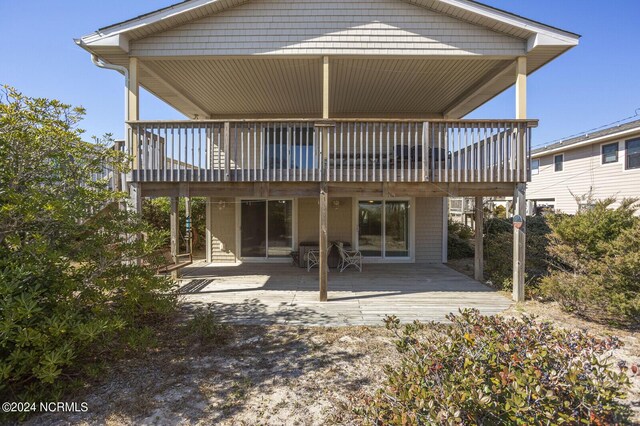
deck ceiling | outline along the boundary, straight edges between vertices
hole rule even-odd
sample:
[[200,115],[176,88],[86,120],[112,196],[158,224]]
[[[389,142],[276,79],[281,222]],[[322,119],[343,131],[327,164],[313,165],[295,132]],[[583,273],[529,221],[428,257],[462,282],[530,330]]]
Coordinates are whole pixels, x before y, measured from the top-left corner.
[[[189,117],[207,115],[213,118],[237,117],[320,117],[322,109],[322,63],[320,57],[290,58],[199,58],[147,59],[141,60],[140,82],[147,89]],[[438,117],[464,99],[479,85],[509,67],[512,61],[503,59],[462,58],[458,59],[418,58],[336,58],[330,60],[330,113],[332,117]],[[507,79],[515,80],[515,73],[508,73]]]

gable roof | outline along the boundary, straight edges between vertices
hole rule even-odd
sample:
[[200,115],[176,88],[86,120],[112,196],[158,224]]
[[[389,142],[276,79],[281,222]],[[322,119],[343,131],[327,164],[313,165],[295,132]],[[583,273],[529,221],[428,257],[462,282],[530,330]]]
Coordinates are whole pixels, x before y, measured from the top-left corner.
[[549,145],[532,150],[532,157],[539,157],[579,147],[580,146],[604,141],[621,137],[629,136],[635,133],[640,134],[640,119],[609,127],[594,132],[588,133],[568,139],[553,143]]
[[[493,30],[509,35],[526,39],[535,34],[553,38],[554,43],[575,45],[580,35],[548,25],[472,0],[400,0],[419,6],[425,7],[471,23],[489,27]],[[119,35],[127,35],[128,40],[136,40],[167,29],[246,3],[252,0],[187,0],[117,23],[106,26],[91,34],[85,36],[80,39],[87,44],[95,43],[99,40]],[[552,40],[541,40],[536,43],[547,44]]]
[[[255,57],[272,58],[275,51],[281,57],[317,58],[329,54],[337,59],[365,55],[382,61],[400,56],[428,60],[436,49],[422,47],[428,44],[442,46],[438,51],[439,59],[455,59],[461,62],[456,71],[475,78],[457,91],[448,91],[454,98],[437,113],[449,118],[460,118],[499,94],[515,83],[514,58],[527,55],[527,75],[532,73],[579,43],[579,35],[534,21],[472,0],[386,0],[393,12],[411,5],[468,27],[464,33],[459,33],[459,26],[443,29],[434,24],[435,34],[417,32],[403,21],[388,30],[397,38],[385,42],[390,37],[367,37],[368,28],[385,24],[371,10],[363,8],[363,12],[372,14],[366,29],[344,25],[332,33],[307,36],[309,28],[296,33],[297,28],[291,28],[293,39],[286,33],[272,39],[275,43],[287,38],[285,49],[279,46],[264,48],[268,43],[242,28],[243,8],[257,7],[259,2],[248,0],[188,0],[105,27],[76,41],[80,46],[106,63],[128,67],[131,55],[140,58],[141,70],[139,81],[142,86],[188,116],[221,113],[203,109],[198,100],[200,93],[186,93],[177,78],[178,72],[171,71],[163,74],[158,65],[151,63],[154,59],[178,59],[183,62],[196,59],[212,59],[252,57],[252,64],[258,63]],[[221,18],[227,14],[237,13],[234,18],[239,24],[239,29],[226,30],[235,24],[230,20],[219,26],[213,24],[203,29],[204,19]],[[332,38],[352,39],[351,32],[359,32],[348,50],[333,42]],[[462,61],[475,61],[480,58],[491,70],[480,70]],[[411,19],[428,29],[430,24],[424,20],[418,12]],[[183,31],[183,42],[172,43],[171,35]],[[293,27],[288,18],[278,22],[286,28]],[[225,44],[217,42],[224,39],[234,48],[225,50]],[[204,37],[199,35],[208,31],[221,35]],[[480,30],[488,35],[483,38],[473,37]],[[364,45],[380,45],[377,49],[363,49]],[[401,37],[394,34],[404,32],[412,36]],[[415,38],[423,44],[416,48]],[[242,51],[236,46],[250,46]],[[454,79],[453,73],[445,78]],[[394,50],[387,46],[398,46]]]

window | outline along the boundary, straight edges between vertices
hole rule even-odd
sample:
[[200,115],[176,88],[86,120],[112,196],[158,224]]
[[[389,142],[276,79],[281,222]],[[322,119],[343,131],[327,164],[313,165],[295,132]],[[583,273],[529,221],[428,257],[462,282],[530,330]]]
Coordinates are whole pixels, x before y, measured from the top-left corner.
[[636,139],[628,140],[626,142],[626,169],[640,169],[640,138]]
[[563,154],[559,154],[561,155],[555,155],[554,158],[554,171],[556,172],[563,171]]
[[540,161],[539,159],[532,159],[531,162],[531,173],[532,175],[536,175],[539,173]]
[[388,258],[395,257],[409,257],[409,201],[380,201],[368,200],[359,202],[358,219],[358,241],[359,249],[364,256],[368,256]]
[[602,164],[609,164],[618,162],[618,143],[609,143],[611,144],[602,145]]
[[240,229],[241,256],[245,258],[267,258],[288,257],[293,248],[292,244],[293,220],[293,200],[241,200]]

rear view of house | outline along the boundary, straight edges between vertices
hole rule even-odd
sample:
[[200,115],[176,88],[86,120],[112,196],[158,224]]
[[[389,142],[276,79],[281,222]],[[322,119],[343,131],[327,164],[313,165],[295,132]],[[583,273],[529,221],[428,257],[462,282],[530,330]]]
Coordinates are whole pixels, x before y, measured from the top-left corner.
[[[468,0],[357,0],[247,1],[191,0],[101,29],[77,41],[99,66],[118,70],[127,76],[126,148],[132,159],[127,182],[135,209],[143,197],[207,197],[207,261],[278,262],[312,242],[320,247],[320,299],[327,299],[327,248],[331,241],[341,241],[362,253],[365,262],[446,263],[447,196],[515,196],[522,216],[529,171],[532,130],[538,123],[526,115],[526,77],[579,43],[577,35]],[[182,121],[140,121],[139,87],[143,87],[188,117]],[[463,121],[462,117],[515,84],[514,116]],[[514,254],[514,298],[523,299],[524,228],[515,230],[519,243]],[[176,222],[172,221],[175,251]],[[475,263],[481,277],[482,262]]]
[[623,198],[640,198],[640,119],[627,123],[610,127],[588,134],[562,141],[532,151],[532,176],[528,192],[528,199],[535,203],[538,208],[546,208],[573,214],[581,208],[586,208],[593,200],[614,197],[619,200]]

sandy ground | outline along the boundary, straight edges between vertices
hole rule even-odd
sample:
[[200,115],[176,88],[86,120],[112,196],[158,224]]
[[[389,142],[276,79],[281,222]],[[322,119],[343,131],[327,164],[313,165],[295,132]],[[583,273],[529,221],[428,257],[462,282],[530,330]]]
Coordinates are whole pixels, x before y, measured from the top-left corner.
[[349,424],[354,421],[347,406],[352,395],[373,390],[382,381],[384,364],[394,362],[397,356],[391,333],[381,327],[299,328],[283,326],[253,327],[236,326],[234,341],[221,348],[187,347],[178,340],[165,342],[162,349],[121,364],[103,380],[87,389],[84,395],[73,399],[87,402],[90,410],[86,413],[59,415],[43,415],[30,419],[28,425],[82,424],[198,424],[239,425],[271,424],[276,425]]

